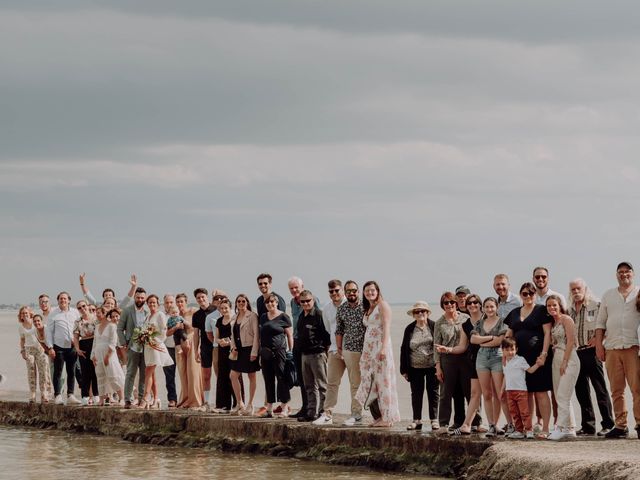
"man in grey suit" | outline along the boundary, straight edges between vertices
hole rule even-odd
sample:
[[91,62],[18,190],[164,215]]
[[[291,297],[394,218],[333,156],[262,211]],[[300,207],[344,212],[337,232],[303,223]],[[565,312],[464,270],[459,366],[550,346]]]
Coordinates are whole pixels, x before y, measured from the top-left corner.
[[141,400],[144,391],[145,371],[144,350],[142,346],[133,341],[133,333],[135,328],[142,327],[149,313],[145,304],[146,296],[146,292],[143,288],[139,287],[135,289],[134,300],[134,304],[124,309],[117,327],[118,340],[119,348],[124,350],[127,354],[127,372],[126,372],[124,393],[125,399],[125,408],[129,409],[132,408],[132,392],[137,369],[139,375],[138,390],[138,400]]

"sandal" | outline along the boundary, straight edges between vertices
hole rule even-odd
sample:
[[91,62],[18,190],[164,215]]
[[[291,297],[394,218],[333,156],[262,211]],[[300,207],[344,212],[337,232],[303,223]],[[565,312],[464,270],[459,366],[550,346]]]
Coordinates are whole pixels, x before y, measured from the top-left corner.
[[461,427],[453,429],[449,433],[449,435],[454,436],[470,435],[471,433],[470,431],[462,430]]
[[535,439],[542,440],[548,439],[549,434],[550,433],[541,431],[535,435]]
[[406,429],[410,431],[421,431],[422,429],[422,423],[420,422],[416,422],[414,421],[407,426]]

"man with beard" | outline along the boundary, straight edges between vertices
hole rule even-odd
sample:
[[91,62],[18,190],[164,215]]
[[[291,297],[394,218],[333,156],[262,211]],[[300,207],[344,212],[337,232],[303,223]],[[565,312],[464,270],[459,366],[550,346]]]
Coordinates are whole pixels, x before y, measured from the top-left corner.
[[256,301],[256,312],[259,319],[263,314],[267,313],[265,302],[272,293],[278,298],[278,309],[283,312],[286,312],[286,303],[283,297],[272,291],[272,276],[268,273],[262,273],[258,275],[257,280],[258,287],[262,295],[258,297]]
[[493,288],[498,298],[498,316],[504,320],[511,311],[516,308],[522,306],[522,303],[518,295],[513,294],[510,290],[510,286],[509,277],[503,273],[499,273],[494,276]]
[[127,355],[127,367],[124,392],[125,400],[125,408],[129,409],[132,408],[132,395],[134,383],[137,371],[139,379],[138,384],[138,401],[142,400],[144,391],[145,373],[144,346],[134,341],[133,336],[134,330],[143,326],[149,313],[145,303],[146,299],[146,293],[145,289],[141,287],[137,287],[134,294],[134,304],[124,309],[118,323],[117,329],[119,349],[123,350]]
[[537,305],[541,305],[545,306],[547,298],[552,295],[555,295],[561,298],[562,302],[562,306],[566,309],[567,307],[567,303],[564,295],[550,289],[548,285],[549,281],[549,273],[546,267],[539,266],[534,268],[532,281],[536,288],[536,297],[535,301]]

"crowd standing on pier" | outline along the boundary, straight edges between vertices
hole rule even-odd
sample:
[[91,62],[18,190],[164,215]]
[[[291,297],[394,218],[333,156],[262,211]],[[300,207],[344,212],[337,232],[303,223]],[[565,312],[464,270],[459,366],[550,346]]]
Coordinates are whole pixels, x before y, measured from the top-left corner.
[[[57,307],[51,308],[48,294],[39,295],[40,313],[23,306],[18,313],[20,354],[26,362],[31,403],[35,401],[39,384],[41,402],[72,405],[116,405],[126,408],[160,408],[156,367],[163,369],[169,407],[260,417],[292,417],[318,425],[332,425],[340,383],[346,371],[351,395],[350,416],[343,422],[346,427],[362,425],[364,408],[373,416],[372,427],[390,427],[400,421],[394,355],[391,344],[392,313],[376,281],[367,281],[360,290],[356,281],[328,281],[329,302],[324,307],[298,276],[288,279],[290,316],[283,297],[272,291],[272,276],[264,272],[257,277],[258,296],[254,313],[249,297],[242,292],[233,299],[217,288],[211,294],[203,287],[192,292],[199,308],[189,308],[187,294],[148,295],[132,274],[128,294],[118,303],[113,289],[104,289],[100,303],[90,292],[83,273],[79,280],[84,297],[72,307],[70,295],[64,291],[56,295]],[[495,274],[493,286],[497,296],[482,299],[463,285],[440,296],[441,317],[434,321],[429,303],[418,300],[407,313],[414,320],[405,327],[400,352],[399,374],[410,384],[413,417],[406,429],[421,432],[424,392],[428,401],[428,429],[441,434],[460,435],[483,433],[488,437],[504,434],[507,438],[570,439],[582,434],[624,439],[628,434],[625,388],[631,389],[636,430],[640,435],[640,295],[631,262],[622,262],[616,267],[617,286],[606,291],[599,302],[582,278],[569,283],[569,300],[549,288],[549,269],[536,266],[531,280],[512,293],[507,274]],[[259,370],[265,386],[265,403],[259,407],[254,403]],[[303,405],[295,414],[292,410],[290,390],[299,386]],[[577,431],[571,398],[575,390],[583,420]],[[590,384],[594,389],[602,422],[599,430],[596,426]],[[80,386],[80,400],[74,395],[76,379]],[[611,398],[604,377],[605,367],[611,389]],[[179,396],[176,387],[176,373],[180,380]],[[245,394],[245,374],[250,386]]]

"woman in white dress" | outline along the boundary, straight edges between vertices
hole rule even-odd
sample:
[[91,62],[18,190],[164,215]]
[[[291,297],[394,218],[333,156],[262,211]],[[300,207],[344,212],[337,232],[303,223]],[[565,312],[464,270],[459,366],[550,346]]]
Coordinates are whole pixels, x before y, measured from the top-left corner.
[[140,408],[160,408],[160,403],[155,376],[156,366],[164,367],[165,366],[173,365],[173,361],[167,350],[165,343],[167,328],[166,324],[167,320],[166,315],[159,309],[159,299],[157,295],[152,294],[147,297],[147,304],[149,308],[149,315],[144,325],[145,328],[151,326],[158,333],[152,340],[144,345],[145,375],[145,389]]
[[91,359],[94,365],[98,384],[98,389],[102,399],[100,403],[101,407],[109,403],[112,393],[117,393],[119,400],[119,405],[123,405],[124,394],[123,391],[125,375],[116,353],[117,337],[117,326],[120,316],[120,310],[116,308],[107,312],[105,307],[98,307],[96,311],[99,323],[97,325],[94,332],[94,341],[91,353]]
[[390,326],[392,314],[389,304],[383,300],[378,284],[374,281],[369,281],[364,284],[363,291],[363,308],[365,312],[363,322],[367,327],[365,335],[362,355],[360,360],[361,382],[355,398],[364,408],[369,408],[375,420],[370,427],[392,427],[394,423],[400,421],[394,361],[391,343]]

